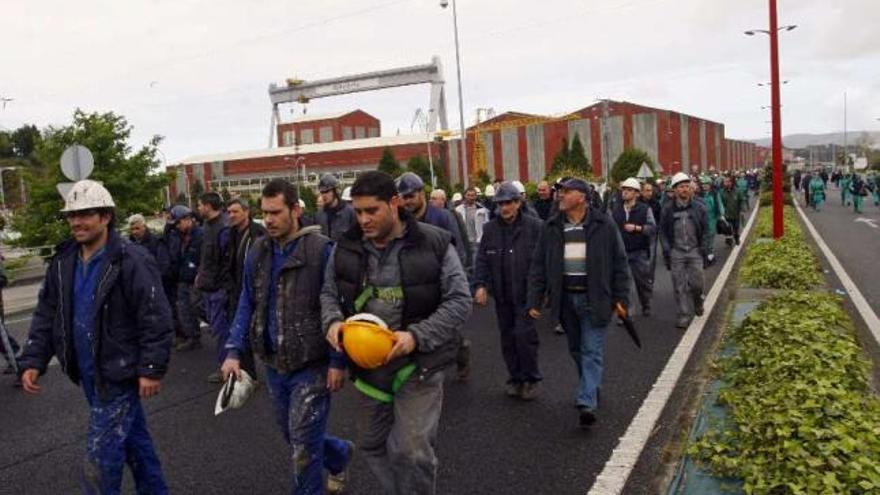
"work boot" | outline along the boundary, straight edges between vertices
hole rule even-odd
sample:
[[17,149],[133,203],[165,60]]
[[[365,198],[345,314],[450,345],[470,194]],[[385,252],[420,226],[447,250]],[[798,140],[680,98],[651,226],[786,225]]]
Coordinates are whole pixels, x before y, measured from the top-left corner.
[[538,382],[526,382],[522,384],[520,399],[527,401],[531,401],[535,399],[537,395],[538,387]]
[[561,324],[557,324],[555,328],[554,327],[554,332],[558,335],[564,335],[565,333],[565,331]]
[[646,317],[650,317],[651,315],[651,305],[649,304],[643,304],[642,307],[642,316]]
[[734,239],[735,245],[740,245],[740,240],[739,236],[736,236]]
[[703,316],[704,312],[704,305],[703,303],[704,299],[702,294],[694,296],[694,311],[697,316]]
[[523,389],[523,384],[518,382],[507,382],[505,391],[507,396],[512,397],[521,397]]
[[690,325],[692,318],[688,317],[679,317],[676,324],[676,328],[681,329],[686,329]]
[[328,473],[326,484],[326,493],[331,494],[340,494],[345,492],[348,474],[349,466],[351,466],[356,447],[354,443],[350,441],[346,441],[349,450],[348,461],[342,471],[336,474]]
[[225,381],[223,381],[223,377],[220,371],[218,370],[208,375],[207,380],[208,383],[217,384],[221,384]]
[[587,406],[582,405],[578,406],[579,416],[579,426],[583,429],[587,429],[595,423],[597,419],[596,416],[596,412],[594,409]]
[[468,339],[463,339],[458,351],[456,359],[457,367],[457,377],[458,381],[465,381],[468,379],[470,372],[470,348],[471,344]]

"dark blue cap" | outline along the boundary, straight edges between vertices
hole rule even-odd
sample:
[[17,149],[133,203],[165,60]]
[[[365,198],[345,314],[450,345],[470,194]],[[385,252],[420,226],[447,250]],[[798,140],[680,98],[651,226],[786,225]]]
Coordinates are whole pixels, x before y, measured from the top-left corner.
[[189,207],[182,205],[176,205],[170,209],[170,214],[171,216],[170,223],[175,224],[180,220],[188,217],[192,216],[192,211]]
[[589,194],[589,184],[582,179],[576,178],[571,178],[563,183],[561,187],[562,189],[566,189],[579,191],[585,194]]
[[407,172],[398,177],[397,184],[398,194],[402,196],[410,194],[424,189],[424,183],[419,176],[412,172]]
[[504,182],[496,188],[494,199],[495,202],[502,202],[521,199],[521,195],[516,187],[510,182]]

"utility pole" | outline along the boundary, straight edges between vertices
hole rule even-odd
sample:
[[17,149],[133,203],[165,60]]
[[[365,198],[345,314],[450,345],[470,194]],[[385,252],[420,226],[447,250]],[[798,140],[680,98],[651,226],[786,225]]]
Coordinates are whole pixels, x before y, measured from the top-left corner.
[[776,0],[769,0],[769,18],[770,24],[769,28],[771,64],[771,79],[772,85],[771,89],[772,123],[772,138],[773,146],[772,150],[773,166],[772,182],[773,186],[773,233],[775,239],[780,239],[784,235],[783,218],[783,195],[782,184],[783,180],[782,155],[781,120],[781,93],[779,69],[778,44],[778,32],[777,5]]
[[607,126],[607,121],[609,117],[609,107],[607,99],[602,99],[602,119],[601,123],[602,145],[603,174],[606,181],[606,187],[610,187],[610,176],[611,172],[610,155]]
[[848,92],[844,91],[844,165],[847,166],[849,165],[848,149],[847,130],[847,93]]

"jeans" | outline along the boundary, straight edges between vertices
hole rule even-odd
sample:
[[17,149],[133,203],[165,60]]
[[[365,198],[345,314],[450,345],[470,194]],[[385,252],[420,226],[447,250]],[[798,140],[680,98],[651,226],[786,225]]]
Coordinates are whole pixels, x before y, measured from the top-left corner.
[[127,390],[106,403],[95,396],[94,392],[86,388],[86,395],[91,407],[87,440],[87,450],[82,479],[83,493],[109,495],[120,493],[122,481],[124,464],[128,464],[132,471],[137,493],[142,494],[164,494],[168,491],[146,422],[144,411],[139,399],[137,387]]
[[216,345],[217,361],[221,365],[225,359],[227,352],[225,348],[226,341],[228,340],[230,331],[230,320],[228,316],[228,301],[226,293],[224,290],[209,292],[204,292],[202,302],[204,309],[212,335],[217,341]]
[[200,340],[201,334],[200,325],[196,306],[196,296],[193,284],[180,282],[177,286],[177,300],[176,305],[179,319],[183,332],[187,339],[196,340]]
[[511,304],[496,303],[495,307],[501,341],[501,349],[509,374],[508,383],[536,382],[542,380],[538,367],[538,356],[539,338],[535,326],[534,320],[526,314],[528,309]]
[[569,351],[577,367],[580,380],[576,395],[576,405],[588,407],[594,409],[598,409],[597,391],[601,383],[603,372],[604,345],[607,326],[595,326],[591,323],[589,302],[587,293],[576,293],[564,292],[562,296],[561,323],[568,339]]
[[358,393],[357,418],[360,448],[370,469],[377,478],[385,495],[430,495],[435,493],[438,465],[435,449],[436,440],[443,399],[443,372],[437,372],[421,382],[412,376],[395,394],[393,404],[382,403]]
[[266,365],[266,379],[276,414],[276,419],[290,448],[292,475],[291,494],[300,495],[323,494],[322,468],[326,468],[331,474],[337,474],[345,468],[349,460],[351,453],[346,442],[326,434],[326,430],[330,404],[330,392],[326,387],[327,366],[314,366],[290,373],[282,373]]

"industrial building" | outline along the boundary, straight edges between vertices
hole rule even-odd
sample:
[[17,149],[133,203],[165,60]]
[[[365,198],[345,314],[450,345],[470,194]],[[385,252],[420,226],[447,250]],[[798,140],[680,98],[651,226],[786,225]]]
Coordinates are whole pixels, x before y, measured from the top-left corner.
[[[467,153],[471,171],[484,167],[493,178],[505,180],[538,181],[546,175],[554,157],[563,146],[563,138],[570,142],[576,134],[582,143],[596,177],[605,177],[609,168],[624,149],[635,147],[645,151],[663,173],[737,170],[762,165],[768,153],[751,142],[726,139],[724,124],[674,111],[654,108],[627,102],[604,100],[564,115],[556,117],[509,112],[485,120],[467,130]],[[451,184],[461,183],[463,176],[459,138],[453,133],[429,133],[384,137],[380,135],[380,120],[361,110],[334,114],[302,116],[286,122],[277,122],[275,136],[277,147],[188,158],[170,167],[179,173],[171,189],[172,198],[187,190],[198,180],[206,190],[227,190],[232,194],[255,194],[270,178],[283,177],[315,186],[321,174],[334,172],[345,182],[352,182],[359,172],[377,168],[383,149],[390,148],[401,164],[417,155],[429,156],[434,166],[443,167]]]

